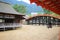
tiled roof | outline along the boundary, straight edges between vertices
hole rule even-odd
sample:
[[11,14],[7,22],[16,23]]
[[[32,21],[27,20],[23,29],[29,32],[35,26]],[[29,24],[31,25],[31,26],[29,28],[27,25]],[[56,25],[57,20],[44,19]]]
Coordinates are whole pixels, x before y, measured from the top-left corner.
[[22,15],[22,14],[15,11],[9,3],[1,2],[0,0],[0,13],[6,13],[11,14]]
[[60,19],[60,16],[54,16],[50,14],[39,14],[37,15],[28,17],[27,20],[30,19],[34,18],[32,17],[43,16],[48,16],[53,17],[59,19]]

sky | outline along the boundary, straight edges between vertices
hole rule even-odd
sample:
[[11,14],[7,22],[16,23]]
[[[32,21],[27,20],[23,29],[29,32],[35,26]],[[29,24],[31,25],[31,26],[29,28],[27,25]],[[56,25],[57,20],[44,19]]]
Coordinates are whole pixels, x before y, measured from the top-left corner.
[[19,1],[23,1],[29,4],[30,4],[30,1],[28,0],[16,0]]
[[[31,4],[30,1],[31,0],[1,0],[0,1],[10,2],[9,3],[11,2],[12,4],[13,2],[16,3],[17,3],[17,1],[19,2],[22,1],[26,3]],[[35,7],[37,5],[35,3],[31,3],[34,4]],[[41,7],[39,8],[43,11],[42,8]],[[45,12],[42,12],[42,14],[43,13]],[[28,12],[30,12],[29,10]],[[33,12],[35,12],[34,10]],[[30,7],[29,6],[29,8],[30,8]],[[33,14],[33,13],[32,12],[32,14]]]
[[[19,2],[20,1],[27,2],[25,3],[31,4],[30,1],[31,0],[0,0],[1,1],[6,1],[4,2],[9,1],[7,2],[18,1]],[[31,3],[34,4],[36,3]]]
[[[29,4],[30,4],[30,1],[28,0],[14,0],[17,1],[23,1]],[[11,0],[0,0],[1,1],[13,1]]]
[[[16,0],[19,1],[23,1],[29,4],[30,4],[30,1],[28,0]],[[34,4],[33,2],[32,4]]]

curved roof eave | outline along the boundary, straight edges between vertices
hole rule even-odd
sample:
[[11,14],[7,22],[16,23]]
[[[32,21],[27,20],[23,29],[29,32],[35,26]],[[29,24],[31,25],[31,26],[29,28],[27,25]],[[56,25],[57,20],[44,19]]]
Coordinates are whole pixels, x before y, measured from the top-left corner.
[[29,17],[25,20],[29,20],[35,17],[40,16],[46,16],[53,17],[59,19],[60,19],[60,16],[54,16],[50,14],[44,14],[42,15],[41,13],[40,15],[32,16],[33,17]]
[[0,13],[5,13],[12,14],[19,15],[23,15],[23,14],[16,12],[9,3],[1,2],[0,0]]

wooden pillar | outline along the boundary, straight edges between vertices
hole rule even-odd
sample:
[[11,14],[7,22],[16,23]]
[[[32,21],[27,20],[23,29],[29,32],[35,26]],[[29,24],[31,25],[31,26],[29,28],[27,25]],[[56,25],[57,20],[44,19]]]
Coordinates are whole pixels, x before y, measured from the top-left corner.
[[46,16],[46,20],[47,18],[46,23],[48,26],[48,16]]
[[39,24],[40,26],[40,17],[38,17]]
[[52,23],[54,26],[54,17],[53,19],[53,23]]
[[43,17],[41,17],[42,21],[42,26],[43,24]]
[[48,20],[48,28],[52,28],[51,19],[51,17],[49,17]]
[[34,18],[34,26],[35,24],[35,16]]
[[40,18],[40,22],[39,22],[41,25],[41,16],[38,18]]
[[44,16],[42,16],[42,25],[44,25]]
[[30,26],[32,23],[30,22],[31,20],[30,18],[29,22]]
[[37,20],[35,16],[35,26],[36,24],[36,20]]
[[45,16],[43,16],[43,24],[44,26],[45,18],[44,20]]
[[57,24],[57,19],[55,19],[56,21],[56,26]]
[[47,17],[45,15],[46,19],[46,26],[47,24]]
[[56,25],[56,21],[54,17],[53,20],[53,24]]
[[52,22],[53,20],[52,24],[55,25],[54,21],[55,21],[53,17],[53,19]]
[[27,24],[29,25],[29,20],[27,20]]
[[33,21],[33,25],[35,25],[35,16],[32,21]]
[[57,27],[57,19],[55,17],[55,24]]
[[39,15],[37,18],[37,23],[39,26]]
[[32,26],[33,24],[33,17],[32,20],[31,19],[32,22]]
[[39,17],[36,17],[36,24],[39,25]]
[[60,27],[60,19],[58,19],[58,27]]

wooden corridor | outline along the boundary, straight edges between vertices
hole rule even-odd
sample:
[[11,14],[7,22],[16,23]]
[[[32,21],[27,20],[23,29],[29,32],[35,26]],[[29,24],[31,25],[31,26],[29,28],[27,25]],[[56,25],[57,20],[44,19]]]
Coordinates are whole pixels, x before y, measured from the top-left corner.
[[42,24],[43,25],[47,25],[48,27],[52,27],[52,25],[60,25],[60,17],[59,19],[60,15],[59,17],[55,17],[45,14],[47,15],[40,15],[34,16],[30,18],[26,19],[28,25],[38,25],[36,24],[41,25]]

